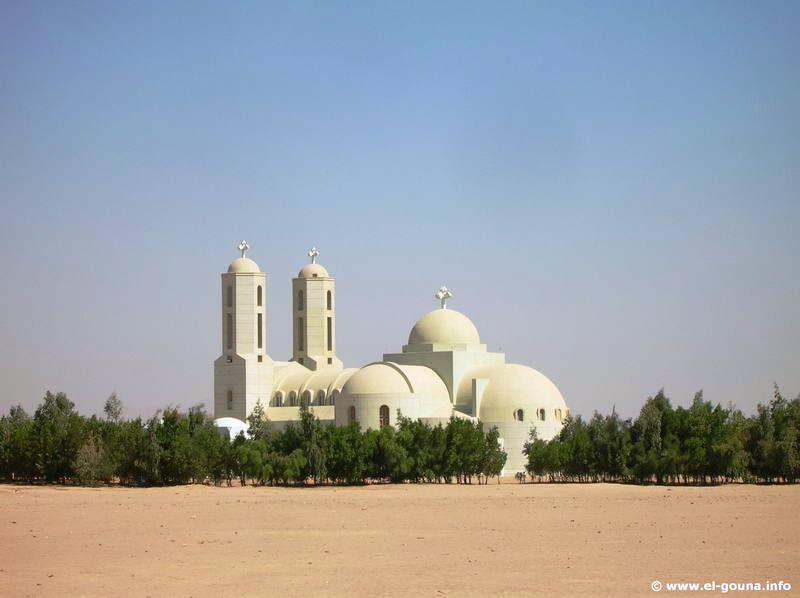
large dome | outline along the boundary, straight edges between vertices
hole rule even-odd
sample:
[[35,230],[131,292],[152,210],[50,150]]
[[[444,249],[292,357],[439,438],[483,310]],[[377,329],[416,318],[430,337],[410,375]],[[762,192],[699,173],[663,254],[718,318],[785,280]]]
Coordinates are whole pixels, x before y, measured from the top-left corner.
[[241,257],[234,260],[230,265],[228,269],[228,273],[261,273],[260,269],[256,262],[246,257]]
[[440,344],[466,344],[471,345],[480,344],[480,337],[477,329],[469,318],[456,310],[448,309],[437,309],[426,314],[418,320],[410,332],[408,344],[413,345]]

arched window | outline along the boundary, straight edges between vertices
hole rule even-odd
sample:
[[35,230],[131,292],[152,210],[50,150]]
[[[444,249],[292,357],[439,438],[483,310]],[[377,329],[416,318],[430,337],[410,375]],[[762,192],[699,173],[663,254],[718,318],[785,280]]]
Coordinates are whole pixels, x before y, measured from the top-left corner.
[[563,422],[562,411],[561,409],[556,409],[555,411],[555,415],[556,419],[558,422]]
[[297,406],[297,392],[292,390],[289,394],[289,406]]
[[320,405],[325,405],[326,394],[325,390],[320,389],[317,393],[317,404]]
[[330,310],[332,309],[332,293],[329,289],[327,292],[327,309]]
[[524,421],[524,411],[521,409],[517,409],[514,414],[514,419],[517,421]]
[[229,411],[233,409],[233,394],[232,390],[228,390],[227,393],[227,408]]
[[545,410],[543,409],[539,409],[538,412],[538,419],[542,421],[546,420],[545,419]]
[[304,294],[303,290],[299,290],[298,293],[298,311],[304,311]]
[[334,405],[338,399],[340,392],[338,389],[336,389],[332,391],[332,392],[329,396],[329,404]]
[[305,405],[307,406],[311,404],[312,398],[312,394],[310,390],[307,390],[302,393],[301,400],[301,404]]
[[389,425],[389,407],[385,405],[382,405],[379,410],[379,415],[380,427],[384,427]]
[[257,306],[261,307],[263,302],[263,295],[262,286],[259,285],[257,288]]
[[298,318],[298,350],[303,351],[304,349],[304,336],[303,317]]
[[232,309],[233,305],[233,287],[228,285],[227,290],[227,307]]
[[350,406],[349,409],[349,423],[352,424],[356,423],[356,411],[355,406]]
[[279,391],[275,393],[273,401],[273,406],[278,407],[282,406],[283,402],[283,393]]

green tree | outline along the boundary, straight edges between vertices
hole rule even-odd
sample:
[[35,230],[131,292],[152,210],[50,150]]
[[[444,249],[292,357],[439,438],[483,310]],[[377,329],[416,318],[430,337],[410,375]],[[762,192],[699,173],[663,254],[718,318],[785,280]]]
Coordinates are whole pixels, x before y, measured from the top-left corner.
[[260,399],[258,399],[251,413],[247,416],[246,420],[248,424],[248,435],[251,439],[258,440],[265,440],[268,444],[272,433],[272,425],[267,416],[266,411],[262,404]]
[[77,454],[82,444],[82,418],[74,411],[74,404],[62,393],[52,394],[49,390],[34,415],[32,431],[36,468],[41,476],[48,481],[59,481],[64,482],[69,478],[74,476],[74,465]]
[[291,483],[304,482],[306,478],[305,473],[305,469],[307,465],[307,461],[302,449],[294,449],[285,459],[283,463],[283,470],[281,476],[285,483]]
[[244,476],[241,485],[245,485],[247,478],[251,479],[255,483],[264,483],[264,465],[266,454],[266,447],[262,440],[246,440],[237,447],[237,458]]
[[78,451],[75,464],[75,472],[79,483],[86,485],[95,485],[98,481],[110,482],[114,473],[114,467],[107,454],[102,440],[94,435],[89,435],[84,442]]
[[483,449],[480,462],[480,472],[484,477],[486,484],[490,477],[500,476],[507,460],[507,455],[500,445],[500,440],[498,428],[493,426],[484,436]]
[[326,443],[328,450],[327,467],[328,477],[336,483],[359,484],[364,482],[367,474],[368,467],[367,462],[368,458],[366,440],[357,423],[341,427],[333,425],[325,427]]
[[528,439],[524,445],[523,453],[527,458],[526,471],[533,479],[534,475],[540,479],[544,476],[556,473],[551,470],[551,465],[548,459],[548,442],[542,439],[538,438],[538,434],[535,426],[531,426]]
[[22,479],[32,481],[37,475],[37,470],[35,464],[35,450],[33,432],[33,420],[21,406],[12,406],[8,414],[0,418],[0,477],[11,480],[18,480]]
[[325,442],[326,438],[319,420],[310,410],[304,400],[300,406],[299,430],[301,437],[301,448],[304,454],[306,463],[303,479],[311,476],[315,484],[321,484],[327,477],[327,464],[328,452]]
[[118,423],[121,419],[123,408],[123,404],[115,392],[113,392],[107,399],[104,405],[104,412],[108,421]]

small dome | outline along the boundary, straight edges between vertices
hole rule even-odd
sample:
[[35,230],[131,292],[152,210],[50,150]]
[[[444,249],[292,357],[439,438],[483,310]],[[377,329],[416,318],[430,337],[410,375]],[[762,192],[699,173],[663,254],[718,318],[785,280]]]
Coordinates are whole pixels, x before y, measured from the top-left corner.
[[298,275],[298,278],[326,278],[330,276],[327,270],[322,265],[315,263],[311,263],[313,264],[308,264],[301,269]]
[[335,402],[335,420],[338,425],[347,425],[356,422],[364,428],[378,429],[387,423],[396,425],[398,412],[412,420],[420,418],[447,421],[453,412],[448,390],[445,384],[436,372],[425,366],[402,365],[392,362],[376,362],[365,366],[351,376],[344,385]]
[[228,273],[261,273],[260,269],[256,262],[246,257],[241,257],[234,260],[230,265],[228,269]]
[[475,326],[467,316],[453,309],[437,309],[421,317],[416,323],[410,333],[408,344],[413,345],[436,344],[480,344],[479,334]]
[[229,440],[234,440],[241,432],[247,436],[248,424],[236,418],[230,417],[222,417],[214,420],[213,423],[214,427],[221,433],[227,436]]
[[383,363],[375,363],[363,367],[349,378],[342,389],[342,395],[393,394],[410,394],[412,390],[402,373],[396,367]]
[[567,407],[563,397],[555,384],[544,375],[533,368],[517,364],[505,364],[484,368],[479,368],[465,375],[459,388],[457,402],[467,403],[467,395],[471,394],[472,378],[483,378],[489,380],[480,403],[479,419],[488,422],[514,421],[514,411],[521,408],[526,415],[525,420],[531,420],[538,409],[545,409],[551,418],[554,409],[560,409],[566,414]]

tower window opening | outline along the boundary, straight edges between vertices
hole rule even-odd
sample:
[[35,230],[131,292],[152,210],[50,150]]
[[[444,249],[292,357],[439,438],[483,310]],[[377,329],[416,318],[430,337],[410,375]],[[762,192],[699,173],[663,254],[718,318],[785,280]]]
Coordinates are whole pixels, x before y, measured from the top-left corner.
[[233,316],[229,312],[226,316],[226,345],[228,350],[233,349]]
[[329,289],[327,292],[327,309],[330,310],[332,309],[332,293]]
[[298,311],[304,311],[304,294],[303,290],[299,290],[298,293]]
[[233,394],[232,390],[228,390],[227,393],[227,408],[230,412],[233,408]]
[[333,340],[332,337],[332,318],[328,316],[327,321],[327,350],[332,351]]
[[303,317],[298,318],[298,350],[303,351],[304,349],[304,338]]
[[263,314],[258,312],[257,319],[257,324],[258,328],[257,333],[257,346],[259,349],[263,348]]
[[258,355],[257,361],[260,363],[263,362],[263,357],[262,355]]
[[228,285],[227,290],[227,299],[226,303],[228,308],[232,308],[233,306],[233,287]]
[[382,405],[379,410],[379,417],[380,427],[384,427],[389,425],[389,407],[386,405]]
[[261,308],[263,301],[263,293],[262,286],[259,285],[257,288],[257,306]]

